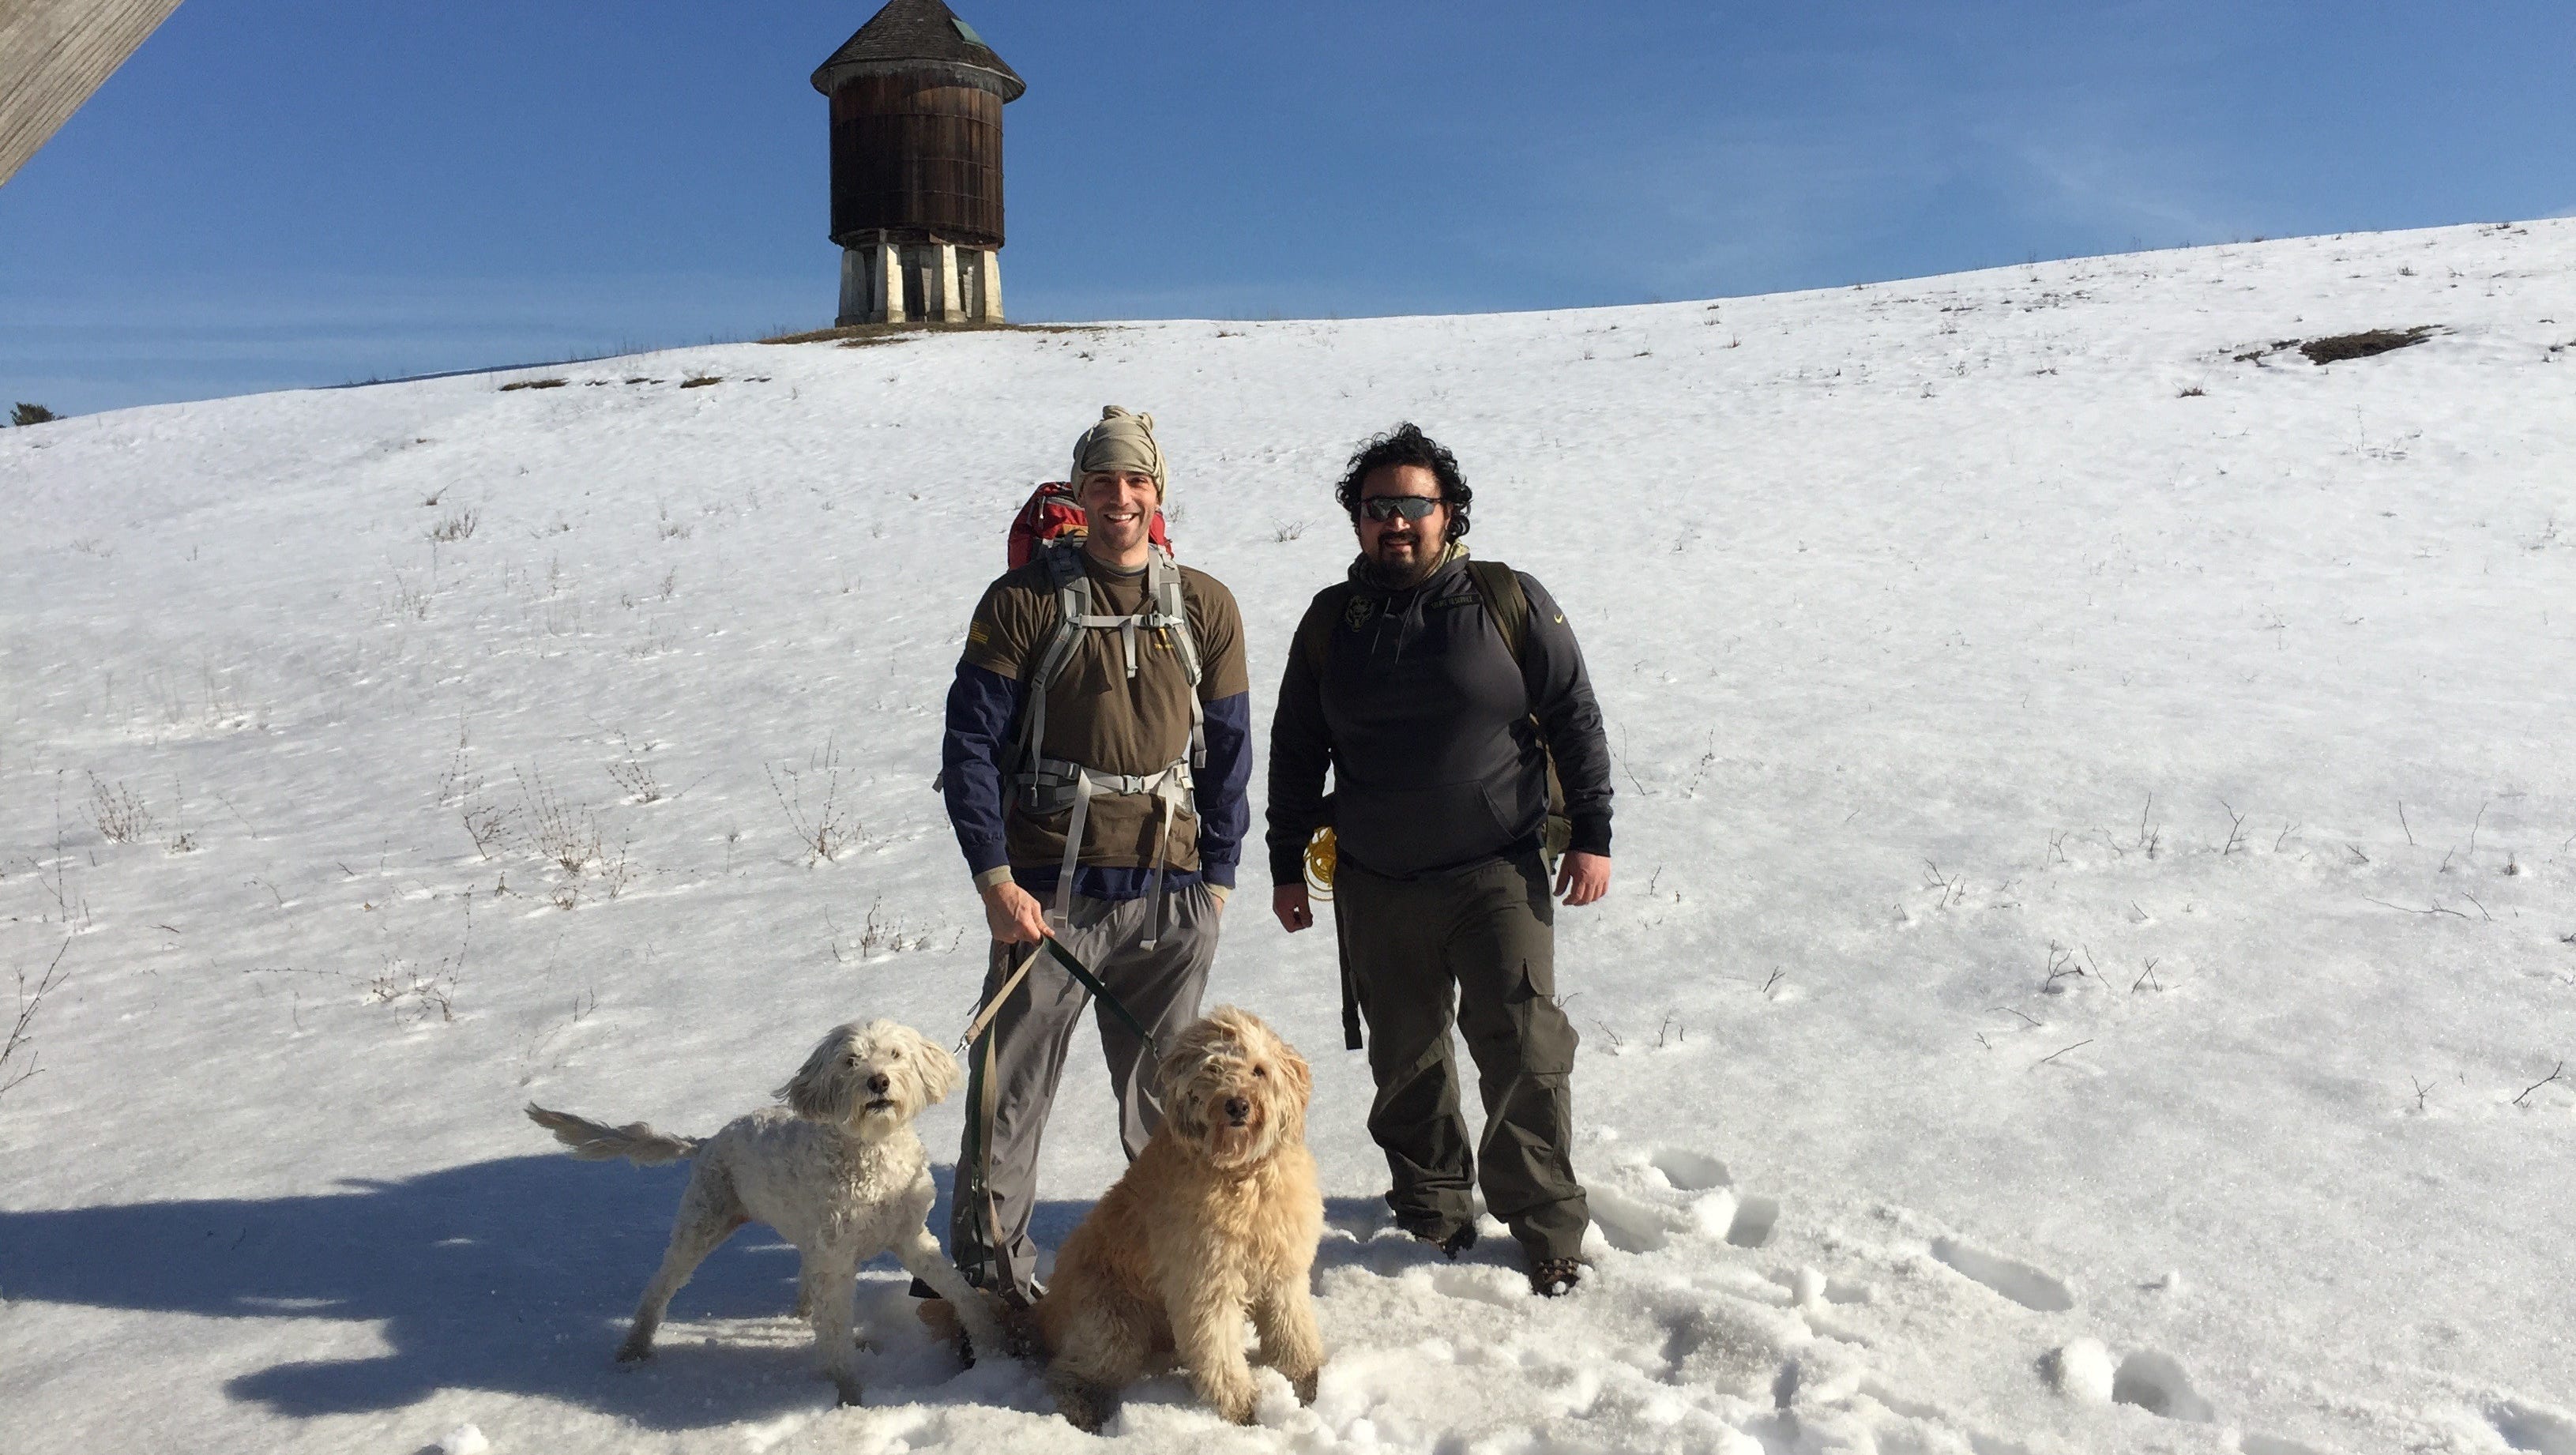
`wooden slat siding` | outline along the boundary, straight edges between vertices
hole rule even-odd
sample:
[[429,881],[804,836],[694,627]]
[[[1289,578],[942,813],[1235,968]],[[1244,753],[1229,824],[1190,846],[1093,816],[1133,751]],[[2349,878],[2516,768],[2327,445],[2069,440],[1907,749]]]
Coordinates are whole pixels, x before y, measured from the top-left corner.
[[878,75],[850,78],[831,98],[832,236],[846,243],[880,230],[925,235],[973,246],[999,248],[1004,240],[1001,98],[989,89],[956,83],[952,78]]
[[177,7],[180,0],[0,0],[0,185],[5,183]]

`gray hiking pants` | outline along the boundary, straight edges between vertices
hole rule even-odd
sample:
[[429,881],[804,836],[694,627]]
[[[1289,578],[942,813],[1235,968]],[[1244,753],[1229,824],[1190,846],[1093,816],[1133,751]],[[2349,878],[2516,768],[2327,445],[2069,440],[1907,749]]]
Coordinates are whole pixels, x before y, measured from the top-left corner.
[[[1440,879],[1398,880],[1376,875],[1345,857],[1336,868],[1333,903],[1339,940],[1369,1032],[1367,1054],[1377,1088],[1367,1127],[1388,1158],[1393,1187],[1386,1197],[1400,1224],[1436,1238],[1470,1223],[1479,1151],[1487,1209],[1507,1224],[1532,1259],[1578,1257],[1588,1220],[1587,1198],[1571,1166],[1570,1077],[1578,1036],[1553,998],[1552,901],[1545,871],[1535,852]],[[1452,1024],[1463,1033],[1477,1070],[1486,1126],[1481,1147],[1470,1139],[1460,1110]]]
[[[1070,1042],[1091,994],[1061,966],[1043,955],[992,1021],[993,1059],[987,1074],[993,1111],[986,1146],[989,1211],[960,1196],[952,1207],[951,1251],[971,1282],[1028,1300],[1035,1294],[1037,1250],[1029,1235],[1041,1140]],[[1061,943],[1085,964],[1165,1049],[1199,1015],[1202,994],[1218,943],[1218,910],[1211,890],[1197,883],[1166,891],[1158,942],[1151,951],[1139,947],[1148,900],[1106,901],[1075,895]],[[1128,1026],[1104,1005],[1093,1013],[1120,1111],[1121,1142],[1130,1161],[1142,1151],[1162,1116],[1152,1060]],[[989,998],[1034,946],[994,943],[982,995]],[[993,1264],[979,1267],[973,1251],[990,1247]]]

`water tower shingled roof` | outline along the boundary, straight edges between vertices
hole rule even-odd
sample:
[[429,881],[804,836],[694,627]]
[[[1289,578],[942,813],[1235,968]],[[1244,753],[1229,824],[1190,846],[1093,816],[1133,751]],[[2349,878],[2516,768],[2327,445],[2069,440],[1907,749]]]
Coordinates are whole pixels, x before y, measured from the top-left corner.
[[940,0],[891,0],[814,71],[811,80],[815,90],[829,96],[844,77],[923,63],[960,67],[989,75],[1004,102],[1016,99],[1027,89],[1022,78]]

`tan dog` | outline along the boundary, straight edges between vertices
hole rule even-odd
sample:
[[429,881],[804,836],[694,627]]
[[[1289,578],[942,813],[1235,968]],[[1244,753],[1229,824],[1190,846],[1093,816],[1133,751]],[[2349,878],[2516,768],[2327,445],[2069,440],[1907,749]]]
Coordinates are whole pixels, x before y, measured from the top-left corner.
[[1185,1030],[1161,1062],[1164,1120],[1144,1151],[1066,1240],[1034,1313],[1051,1360],[1047,1376],[1060,1410],[1076,1427],[1095,1432],[1113,1409],[1116,1392],[1145,1374],[1164,1356],[1177,1354],[1199,1395],[1232,1423],[1251,1424],[1255,1392],[1242,1338],[1247,1315],[1258,1333],[1262,1358],[1288,1377],[1301,1403],[1314,1401],[1323,1353],[1307,1286],[1324,1219],[1316,1169],[1303,1137],[1312,1074],[1306,1062],[1256,1016],[1223,1006]]

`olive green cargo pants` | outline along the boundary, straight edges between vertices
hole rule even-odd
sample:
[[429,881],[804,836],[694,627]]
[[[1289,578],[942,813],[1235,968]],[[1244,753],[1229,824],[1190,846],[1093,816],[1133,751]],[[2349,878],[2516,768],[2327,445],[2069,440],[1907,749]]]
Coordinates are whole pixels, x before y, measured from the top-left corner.
[[[1387,1156],[1394,1186],[1386,1197],[1401,1225],[1436,1237],[1470,1224],[1478,1157],[1487,1209],[1508,1225],[1532,1259],[1579,1257],[1588,1218],[1586,1196],[1570,1165],[1571,1121],[1570,1077],[1578,1036],[1553,998],[1552,897],[1536,852],[1448,877],[1405,881],[1376,875],[1345,857],[1336,868],[1333,903],[1339,941],[1369,1033],[1367,1052],[1377,1089],[1367,1128]],[[1463,1033],[1477,1069],[1486,1125],[1480,1146],[1470,1140],[1461,1112],[1451,1033],[1453,1023]]]

